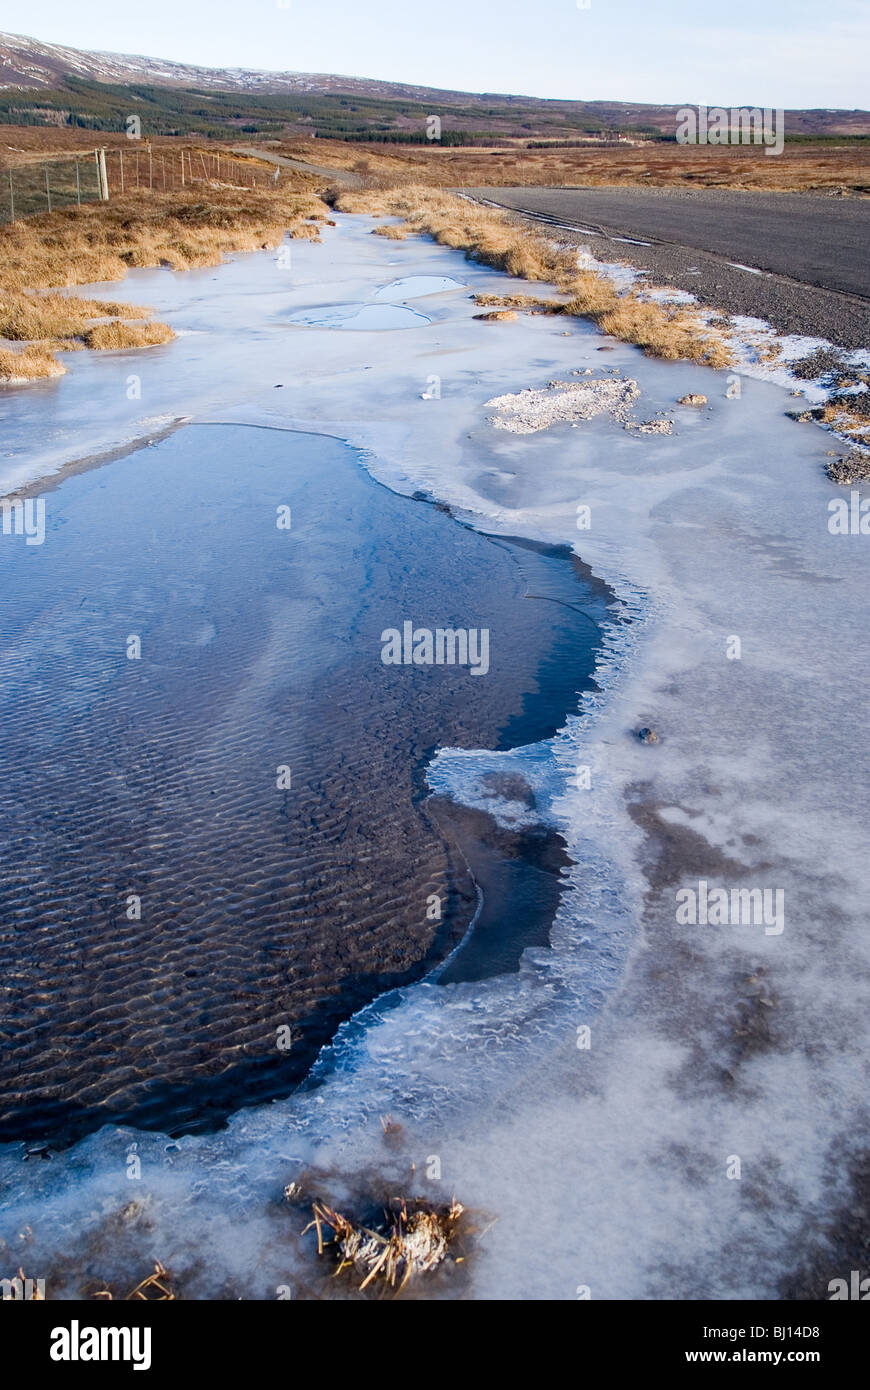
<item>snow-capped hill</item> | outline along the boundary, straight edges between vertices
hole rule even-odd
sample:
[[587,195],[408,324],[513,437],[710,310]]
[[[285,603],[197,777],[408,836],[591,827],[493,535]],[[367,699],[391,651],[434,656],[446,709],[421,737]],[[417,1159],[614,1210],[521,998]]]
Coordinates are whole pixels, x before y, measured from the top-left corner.
[[269,71],[238,68],[218,69],[141,56],[81,50],[42,42],[23,36],[0,32],[0,87],[53,88],[68,78],[75,77],[108,83],[146,82],[158,86],[192,87],[205,89],[270,93],[296,92],[366,94],[370,96],[419,98],[431,90],[406,84],[329,74],[316,74],[293,71]]

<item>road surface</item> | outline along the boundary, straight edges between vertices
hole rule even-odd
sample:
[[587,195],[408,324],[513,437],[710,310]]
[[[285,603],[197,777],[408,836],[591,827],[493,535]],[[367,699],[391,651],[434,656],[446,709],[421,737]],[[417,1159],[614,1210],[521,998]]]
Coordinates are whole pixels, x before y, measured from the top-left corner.
[[830,197],[785,193],[647,188],[496,188],[466,191],[557,228],[567,239],[586,243],[598,258],[623,260],[649,271],[649,279],[674,284],[729,312],[759,315],[781,330],[825,337],[846,348],[870,347],[870,199]]

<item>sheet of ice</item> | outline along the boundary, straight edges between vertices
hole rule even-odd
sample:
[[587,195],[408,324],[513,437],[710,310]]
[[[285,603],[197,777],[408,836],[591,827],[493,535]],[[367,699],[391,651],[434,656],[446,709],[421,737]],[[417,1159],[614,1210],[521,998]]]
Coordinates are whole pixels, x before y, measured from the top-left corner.
[[405,306],[389,303],[335,305],[296,311],[289,315],[289,322],[309,327],[360,331],[379,331],[411,328],[430,321],[426,316]]
[[[556,739],[506,755],[438,752],[428,778],[475,804],[481,770],[521,771],[543,816],[562,832],[574,864],[548,949],[527,950],[518,976],[442,988],[429,981],[382,999],[344,1027],[304,1093],[237,1116],[224,1133],[197,1139],[103,1131],[67,1154],[25,1164],[17,1148],[0,1156],[6,1199],[0,1229],[29,1271],[55,1271],[58,1252],[83,1249],[105,1277],[138,1278],[158,1253],[193,1295],[274,1297],[279,1284],[310,1290],[314,1256],[292,1236],[304,1219],[277,1206],[284,1183],[301,1175],[310,1195],[372,1169],[444,1200],[453,1195],[496,1218],[468,1264],[471,1297],[574,1299],[583,1285],[597,1298],[776,1297],[790,1273],[816,1259],[815,1296],[844,1271],[835,1225],[850,1196],[851,1165],[866,1146],[870,874],[862,796],[870,771],[862,708],[868,676],[866,605],[867,537],[831,534],[829,503],[841,494],[823,475],[830,436],[784,417],[789,400],[779,385],[744,377],[736,396],[723,373],[655,360],[598,336],[587,324],[540,316],[493,328],[475,321],[470,300],[450,295],[432,311],[432,325],[395,335],[300,334],[286,325],[289,309],[373,295],[389,258],[410,274],[456,274],[473,290],[525,288],[426,242],[382,243],[366,218],[343,218],[323,247],[300,245],[289,280],[265,254],[189,277],[147,271],[105,291],[155,306],[194,335],[147,355],[75,358],[65,380],[32,393],[3,394],[4,432],[19,471],[87,453],[146,410],[323,430],[365,448],[373,475],[402,491],[424,490],[488,531],[570,544],[617,593],[627,618],[609,628],[594,693]],[[522,437],[488,425],[484,402],[592,366],[637,379],[648,416],[692,392],[708,396],[708,410],[680,413],[672,436],[634,437],[603,417]],[[698,881],[785,891],[785,930],[680,925],[675,892]],[[379,1115],[402,1123],[401,1150],[386,1148]],[[139,1183],[125,1177],[130,1142],[143,1161]],[[124,402],[128,374],[142,376],[141,403]],[[631,732],[647,724],[660,740],[643,746]]]
[[409,276],[394,281],[375,292],[374,298],[392,303],[399,303],[412,298],[418,298],[462,288],[463,283],[447,276]]

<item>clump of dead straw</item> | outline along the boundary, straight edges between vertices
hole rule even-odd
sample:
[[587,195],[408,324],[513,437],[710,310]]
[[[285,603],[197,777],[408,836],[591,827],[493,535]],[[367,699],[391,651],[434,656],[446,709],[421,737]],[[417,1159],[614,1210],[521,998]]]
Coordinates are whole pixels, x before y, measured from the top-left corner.
[[[454,1199],[448,1208],[440,1208],[401,1201],[395,1211],[387,1212],[379,1228],[365,1226],[348,1218],[321,1202],[313,1203],[313,1220],[305,1230],[316,1228],[318,1255],[333,1247],[336,1259],[336,1276],[351,1269],[363,1278],[359,1286],[361,1291],[377,1281],[399,1292],[412,1277],[435,1270],[446,1257],[464,1208]],[[332,1233],[329,1239],[324,1238],[326,1230]]]

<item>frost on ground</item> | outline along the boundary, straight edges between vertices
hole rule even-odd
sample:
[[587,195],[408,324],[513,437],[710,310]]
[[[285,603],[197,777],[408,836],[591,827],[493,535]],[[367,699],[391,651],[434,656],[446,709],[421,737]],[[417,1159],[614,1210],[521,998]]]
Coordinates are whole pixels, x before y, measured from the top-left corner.
[[590,382],[576,383],[552,381],[543,389],[527,388],[518,393],[499,396],[484,403],[486,407],[496,412],[488,418],[496,427],[517,434],[530,434],[560,422],[573,423],[586,420],[605,413],[622,422],[629,420],[629,409],[640,393],[636,381],[606,379]]
[[[532,788],[527,807],[561,833],[573,861],[548,948],[527,950],[517,975],[442,987],[430,980],[377,1002],[343,1028],[304,1092],[239,1113],[221,1134],[179,1137],[105,1129],[66,1153],[27,1163],[18,1147],[1,1154],[5,1275],[23,1266],[49,1278],[48,1296],[73,1296],[90,1269],[128,1289],[158,1257],[172,1270],[181,1296],[306,1297],[312,1270],[296,1225],[275,1219],[281,1192],[313,1165],[336,1176],[326,1198],[335,1213],[358,1209],[353,1176],[367,1169],[387,1174],[391,1192],[479,1209],[494,1219],[467,1262],[468,1297],[481,1299],[672,1298],[828,1297],[828,1284],[852,1269],[870,1138],[867,1096],[870,867],[862,796],[870,777],[863,704],[870,668],[865,622],[869,537],[829,527],[834,486],[824,473],[832,436],[786,418],[787,390],[762,372],[730,374],[649,359],[618,343],[607,360],[637,386],[648,419],[691,393],[708,397],[704,410],[681,409],[673,434],[637,438],[601,411],[576,428],[518,434],[486,424],[486,402],[599,366],[600,334],[541,315],[490,333],[473,321],[473,303],[456,297],[432,309],[432,323],[395,333],[351,334],[286,327],[287,313],[344,297],[362,301],[401,274],[452,275],[479,291],[511,289],[511,281],[436,246],[372,237],[370,220],[348,218],[296,254],[289,281],[266,255],[187,278],[152,272],[128,289],[180,326],[202,329],[151,358],[141,408],[124,399],[129,364],[104,359],[43,389],[41,417],[6,400],[8,466],[18,474],[81,448],[92,430],[128,432],[135,409],[337,433],[362,451],[374,476],[405,493],[423,492],[489,532],[572,546],[619,600],[601,652],[596,689],[555,739],[510,753],[441,748],[426,773],[431,786],[481,806],[495,777]],[[679,920],[677,892],[711,887],[784,892],[784,930]],[[379,1116],[389,1113],[401,1127],[400,1147],[388,1149]],[[124,1157],[134,1141],[142,1163],[139,1183],[127,1181]],[[658,732],[655,744],[634,736],[642,726]]]

